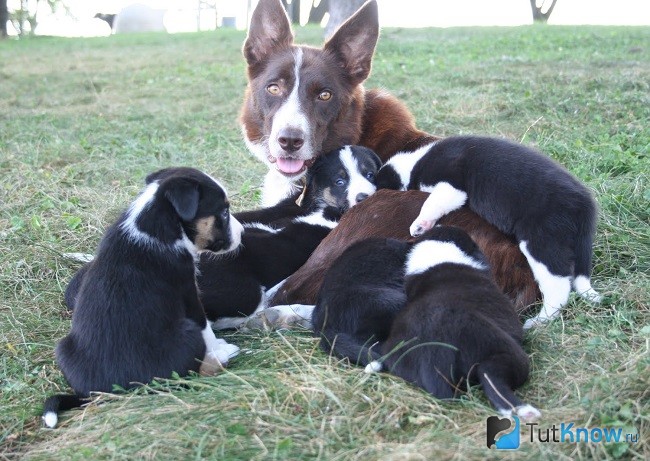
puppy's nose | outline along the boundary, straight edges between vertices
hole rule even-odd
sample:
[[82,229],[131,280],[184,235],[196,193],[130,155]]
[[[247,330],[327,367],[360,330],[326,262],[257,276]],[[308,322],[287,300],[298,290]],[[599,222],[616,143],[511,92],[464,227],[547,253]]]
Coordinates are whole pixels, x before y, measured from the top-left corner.
[[285,128],[280,130],[277,141],[282,149],[288,152],[293,152],[299,150],[303,146],[304,142],[304,134],[301,129],[291,128]]
[[358,203],[366,199],[369,195],[366,193],[359,193],[356,197],[356,202]]

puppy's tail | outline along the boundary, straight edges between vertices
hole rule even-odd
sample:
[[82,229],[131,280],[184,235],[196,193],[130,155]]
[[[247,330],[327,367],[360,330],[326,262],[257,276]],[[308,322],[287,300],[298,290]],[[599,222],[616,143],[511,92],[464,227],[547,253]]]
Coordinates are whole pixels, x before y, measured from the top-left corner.
[[575,260],[574,275],[589,278],[591,273],[593,242],[596,226],[597,211],[596,206],[591,199],[589,206],[585,206],[582,218],[579,222],[579,227],[575,244]]
[[45,425],[50,428],[54,428],[58,422],[58,416],[59,412],[79,407],[88,402],[88,399],[76,394],[57,394],[46,399],[44,406],[42,418]]
[[593,241],[596,228],[597,209],[595,204],[592,199],[583,212],[584,214],[579,222],[579,227],[575,243],[575,257],[573,289],[582,297],[592,302],[599,303],[602,298],[599,293],[592,288],[590,279],[592,264]]
[[348,358],[351,363],[366,367],[371,362],[380,360],[381,356],[380,351],[380,345],[371,341],[364,342],[353,336],[347,333],[337,332],[329,330],[324,330],[321,334],[321,347],[327,352],[331,352],[342,358]]

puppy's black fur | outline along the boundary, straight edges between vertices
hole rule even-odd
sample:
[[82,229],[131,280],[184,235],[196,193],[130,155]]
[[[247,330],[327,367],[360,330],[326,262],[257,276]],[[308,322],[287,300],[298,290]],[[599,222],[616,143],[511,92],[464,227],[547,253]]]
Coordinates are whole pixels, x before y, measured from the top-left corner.
[[528,327],[555,317],[568,299],[571,286],[583,297],[598,302],[601,298],[592,288],[590,282],[592,247],[596,226],[597,211],[595,203],[588,189],[558,163],[536,150],[508,140],[474,136],[449,137],[412,152],[399,154],[390,159],[381,169],[377,181],[378,188],[405,189],[418,189],[432,193],[411,227],[411,235],[416,236],[433,226],[439,218],[464,204],[506,234],[513,235],[519,243],[521,250],[527,258],[544,299],[544,307],[539,316],[526,322]]
[[352,245],[335,262],[326,274],[312,318],[315,333],[320,336],[323,349],[365,367],[367,371],[378,371],[384,366],[391,372],[425,389],[441,399],[454,397],[457,384],[463,379],[482,383],[490,401],[504,414],[516,408],[520,416],[530,419],[538,418],[539,412],[516,397],[512,390],[522,385],[528,377],[528,358],[521,346],[523,330],[513,306],[492,280],[486,260],[471,238],[461,229],[439,226],[429,231],[412,243],[389,239],[368,239]]
[[126,389],[157,377],[170,377],[174,372],[183,375],[199,370],[203,358],[216,359],[224,366],[230,354],[238,349],[215,338],[207,326],[205,314],[197,293],[195,275],[197,250],[209,246],[220,252],[231,251],[239,245],[242,226],[229,214],[229,204],[224,190],[214,179],[197,170],[189,168],[170,168],[154,173],[147,178],[147,185],[143,192],[108,230],[100,243],[94,260],[84,267],[82,276],[76,278],[78,291],[67,296],[74,308],[71,331],[56,347],[56,360],[75,394],[49,397],[44,406],[44,420],[49,427],[56,425],[58,411],[79,406],[91,391],[111,392],[116,385]]
[[406,261],[405,279],[406,305],[394,318],[388,337],[381,347],[381,352],[387,357],[383,363],[391,373],[423,388],[438,398],[454,398],[457,385],[465,379],[472,383],[480,383],[491,403],[504,414],[516,409],[518,414],[526,419],[533,419],[539,416],[539,411],[522,402],[512,391],[527,381],[529,370],[529,359],[522,347],[523,328],[509,299],[498,289],[491,276],[488,265],[482,253],[468,235],[458,228],[438,226],[424,234],[409,252]]
[[[375,191],[374,180],[381,163],[378,157],[369,149],[356,146],[346,146],[318,157],[308,171],[306,182],[302,195],[291,203],[287,199],[273,207],[236,214],[242,220],[246,229],[240,250],[233,256],[215,257],[209,251],[201,253],[198,280],[201,297],[208,319],[215,321],[222,318],[248,316],[257,310],[265,307],[265,291],[279,283],[298,269],[336,224],[342,213]],[[217,323],[217,328],[235,325],[240,322]]]
[[312,316],[312,320],[314,332],[321,337],[321,347],[327,352],[331,352],[343,358],[348,358],[352,363],[364,366],[381,356],[379,344],[387,338],[394,317],[407,301],[404,291],[404,264],[410,244],[396,239],[366,239],[349,246],[335,261],[325,275]]

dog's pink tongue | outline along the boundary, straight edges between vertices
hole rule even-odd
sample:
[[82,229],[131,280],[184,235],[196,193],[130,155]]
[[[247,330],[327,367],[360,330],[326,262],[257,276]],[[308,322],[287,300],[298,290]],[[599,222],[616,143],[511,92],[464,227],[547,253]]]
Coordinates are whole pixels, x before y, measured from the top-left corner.
[[299,172],[303,167],[305,162],[303,160],[288,158],[278,157],[276,165],[278,169],[282,172],[286,174],[291,174]]

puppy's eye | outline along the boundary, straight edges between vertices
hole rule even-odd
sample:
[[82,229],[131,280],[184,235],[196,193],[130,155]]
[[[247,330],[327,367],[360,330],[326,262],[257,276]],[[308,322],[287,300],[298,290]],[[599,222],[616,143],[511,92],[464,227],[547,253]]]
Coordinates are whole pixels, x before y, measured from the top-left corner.
[[272,95],[276,96],[280,95],[281,91],[279,85],[275,84],[271,84],[266,87],[267,92],[271,94]]
[[221,217],[225,220],[229,218],[229,209],[222,210]]
[[336,185],[340,187],[342,187],[346,185],[346,181],[344,179],[340,178],[338,178],[335,182]]
[[373,181],[375,177],[375,175],[372,171],[368,171],[365,176],[369,181]]
[[322,101],[327,101],[331,99],[332,95],[332,93],[328,90],[324,90],[320,92],[317,98]]

